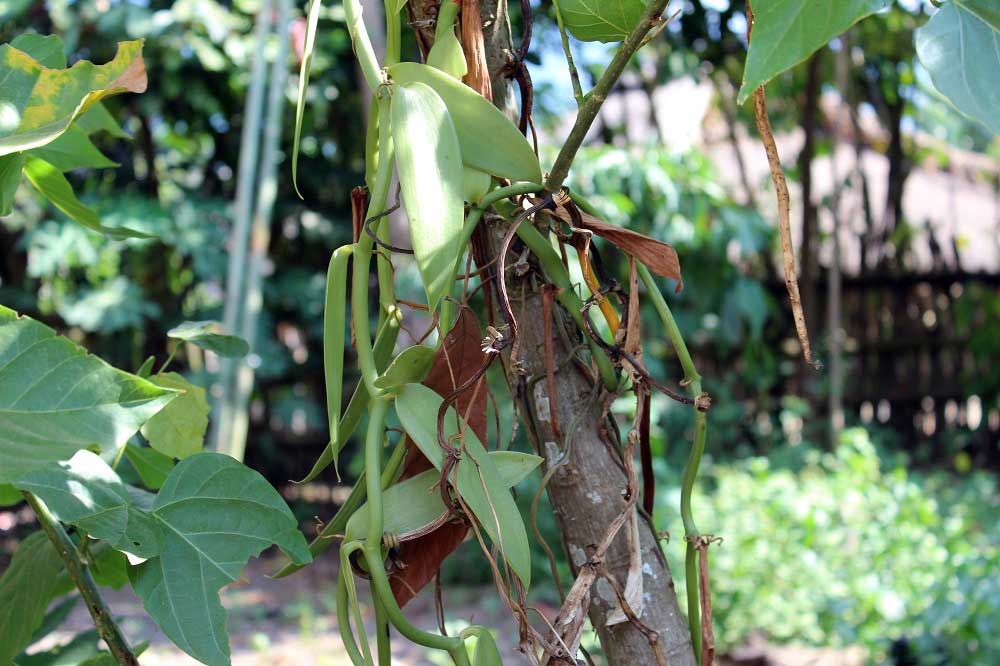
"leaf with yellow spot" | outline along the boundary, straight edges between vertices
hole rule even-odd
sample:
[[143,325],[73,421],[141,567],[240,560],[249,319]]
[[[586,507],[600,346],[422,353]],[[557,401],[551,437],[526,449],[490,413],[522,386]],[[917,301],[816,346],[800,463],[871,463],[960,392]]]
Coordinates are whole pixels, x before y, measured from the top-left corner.
[[10,45],[0,45],[0,156],[40,147],[54,141],[68,129],[74,120],[104,98],[127,92],[144,92],[147,84],[146,69],[141,55],[142,39],[119,43],[117,53],[112,61],[103,65],[96,65],[88,61],[81,61],[66,69],[46,67],[30,55]]

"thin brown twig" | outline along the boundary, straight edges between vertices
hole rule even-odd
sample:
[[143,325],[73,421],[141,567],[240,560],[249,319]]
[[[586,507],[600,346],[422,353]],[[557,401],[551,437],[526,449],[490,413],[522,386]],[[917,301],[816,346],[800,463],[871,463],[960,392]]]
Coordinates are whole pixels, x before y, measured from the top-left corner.
[[[802,305],[798,282],[795,250],[791,231],[790,212],[790,196],[779,153],[769,119],[764,85],[754,91],[753,97],[755,120],[767,157],[772,179],[776,192],[779,215],[779,231],[783,261],[784,277],[797,334],[806,363],[818,370],[822,368],[822,364],[813,358],[808,330]],[[748,28],[748,43],[751,38],[754,18],[749,0],[747,4]]]

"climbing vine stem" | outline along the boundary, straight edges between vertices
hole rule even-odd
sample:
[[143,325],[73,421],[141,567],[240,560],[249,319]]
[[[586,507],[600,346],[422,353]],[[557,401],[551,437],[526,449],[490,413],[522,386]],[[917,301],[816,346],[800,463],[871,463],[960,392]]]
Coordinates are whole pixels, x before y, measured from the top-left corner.
[[42,501],[29,492],[22,492],[23,495],[34,512],[43,530],[51,541],[63,563],[72,581],[79,591],[101,637],[120,666],[138,666],[139,663],[105,603],[76,545],[59,522]]

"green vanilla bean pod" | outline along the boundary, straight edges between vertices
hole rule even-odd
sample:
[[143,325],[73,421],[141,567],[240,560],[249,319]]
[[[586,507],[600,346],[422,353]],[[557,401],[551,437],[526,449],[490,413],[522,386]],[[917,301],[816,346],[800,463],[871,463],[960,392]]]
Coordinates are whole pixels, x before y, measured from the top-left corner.
[[353,251],[353,245],[347,245],[336,250],[330,260],[327,276],[324,315],[323,336],[323,355],[330,442],[340,442],[341,399],[342,401],[346,313],[346,288],[348,263]]

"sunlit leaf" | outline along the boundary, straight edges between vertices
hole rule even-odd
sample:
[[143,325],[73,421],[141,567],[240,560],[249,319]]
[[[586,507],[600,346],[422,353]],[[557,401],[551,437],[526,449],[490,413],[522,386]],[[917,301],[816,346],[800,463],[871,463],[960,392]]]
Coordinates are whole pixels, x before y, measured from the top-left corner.
[[23,476],[14,483],[20,488],[29,491],[44,501],[52,513],[62,522],[80,526],[95,538],[106,541],[115,548],[142,557],[150,557],[159,553],[162,547],[162,536],[152,518],[135,507],[125,485],[114,471],[98,456],[88,451],[79,451],[70,460],[51,464]]
[[41,159],[34,157],[27,157],[24,168],[24,173],[35,188],[57,208],[75,221],[89,228],[117,239],[132,238],[153,238],[148,234],[136,231],[125,227],[117,228],[106,227],[101,224],[98,214],[92,209],[80,202],[73,191],[69,182],[57,167]]
[[216,321],[188,321],[176,326],[167,332],[168,337],[191,343],[227,358],[240,358],[249,354],[249,344],[242,337],[218,332],[222,326]]
[[0,305],[0,481],[10,481],[51,462],[70,459],[79,449],[95,447],[105,450],[117,450],[152,416],[164,407],[177,393],[116,369],[39,323]]
[[115,59],[104,65],[97,65],[83,60],[68,69],[46,67],[28,54],[10,45],[0,46],[0,79],[4,86],[4,102],[0,103],[0,156],[39,147],[52,141],[68,129],[73,120],[103,98],[127,92],[144,92],[147,84],[146,72],[141,53],[142,40],[119,43]]
[[582,41],[614,42],[623,40],[638,24],[647,3],[643,0],[559,0],[558,4],[565,26],[573,36]]
[[388,70],[393,80],[401,84],[424,83],[435,90],[447,106],[461,149],[462,163],[478,170],[514,181],[539,182],[542,178],[541,168],[530,144],[513,123],[495,106],[463,83],[433,67],[418,63],[405,62],[390,66]]
[[397,167],[400,185],[409,223],[412,244],[431,312],[435,311],[439,302],[453,287],[453,273],[458,254],[464,216],[462,192],[462,159],[457,136],[447,108],[433,88],[421,83],[394,86],[391,104],[392,131],[396,150]]
[[993,0],[953,0],[942,7],[933,15],[928,23],[916,31],[916,46],[919,59],[929,72],[934,84],[961,112],[978,121],[995,133],[1000,134],[1000,8]]
[[747,56],[743,83],[738,96],[738,103],[743,104],[755,90],[783,72],[806,60],[815,52],[863,18],[889,6],[892,0],[770,0],[753,3],[754,21],[750,47]]
[[307,545],[294,516],[279,494],[261,475],[228,456],[214,453],[200,453],[185,459],[176,466],[155,498],[151,511],[164,536],[163,553],[130,570],[133,588],[142,600],[145,609],[165,634],[180,648],[196,659],[210,666],[230,666],[230,652],[225,610],[218,599],[218,590],[237,579],[248,560],[272,544],[278,545],[298,564],[312,560]]
[[205,389],[187,382],[182,376],[176,373],[161,373],[150,376],[149,381],[159,386],[181,392],[173,401],[143,425],[141,431],[154,450],[174,458],[182,459],[202,450],[207,427],[210,408]]

